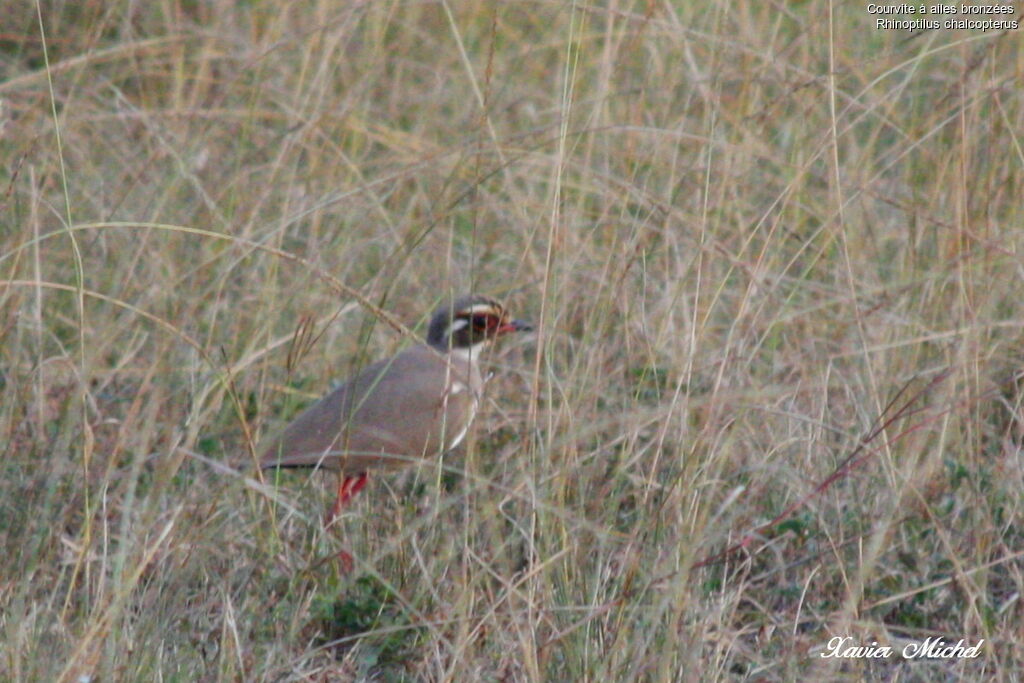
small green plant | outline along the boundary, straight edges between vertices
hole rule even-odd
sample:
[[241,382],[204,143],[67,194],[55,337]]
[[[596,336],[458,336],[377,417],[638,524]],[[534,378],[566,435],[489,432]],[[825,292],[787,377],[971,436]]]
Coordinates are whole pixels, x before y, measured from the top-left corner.
[[318,596],[314,601],[314,617],[322,629],[321,645],[332,645],[337,655],[344,655],[358,647],[356,659],[362,670],[402,668],[419,642],[423,629],[412,622],[391,589],[375,577],[363,576],[346,585],[342,596]]

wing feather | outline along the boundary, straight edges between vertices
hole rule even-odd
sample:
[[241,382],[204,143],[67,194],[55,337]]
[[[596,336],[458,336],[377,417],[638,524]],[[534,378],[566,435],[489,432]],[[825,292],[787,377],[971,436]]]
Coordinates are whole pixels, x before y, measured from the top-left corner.
[[449,378],[473,387],[472,369],[448,363],[429,347],[419,346],[409,349],[390,359],[373,364],[302,412],[279,434],[268,440],[262,451],[261,467],[319,467],[351,473],[372,469],[400,467],[414,460],[440,454],[467,425],[476,403],[475,391],[445,392]]

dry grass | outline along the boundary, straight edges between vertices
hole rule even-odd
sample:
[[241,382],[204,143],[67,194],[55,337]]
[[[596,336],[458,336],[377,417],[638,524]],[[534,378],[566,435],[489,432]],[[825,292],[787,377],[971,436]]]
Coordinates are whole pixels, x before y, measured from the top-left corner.
[[[1024,663],[1021,638],[1023,468],[1020,387],[1024,225],[1023,65],[1019,34],[876,32],[861,3],[616,3],[572,9],[567,3],[339,2],[12,2],[0,41],[3,169],[0,186],[0,449],[0,679],[24,681],[371,680],[504,681],[1015,679]],[[503,297],[540,332],[497,351],[488,404],[466,451],[420,471],[374,481],[337,532],[321,528],[329,480],[299,473],[261,484],[253,470],[252,443],[363,359],[385,356],[409,341],[377,317],[378,307],[415,330],[442,295],[471,289]],[[834,634],[897,645],[931,636],[985,642],[981,658],[960,661],[836,660],[817,656]],[[779,524],[747,535],[814,490],[854,448],[905,384],[912,395],[945,369],[950,375],[870,444],[869,457]],[[358,558],[355,575],[341,577],[331,557],[344,546]],[[704,567],[694,566],[744,538],[744,548]],[[293,345],[294,331],[312,323],[315,345]]]

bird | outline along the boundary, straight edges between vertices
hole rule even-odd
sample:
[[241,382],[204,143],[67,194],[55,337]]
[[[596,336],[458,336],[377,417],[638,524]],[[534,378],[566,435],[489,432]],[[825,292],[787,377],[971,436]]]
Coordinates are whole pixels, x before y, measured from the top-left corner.
[[511,318],[499,301],[483,295],[466,295],[441,305],[431,316],[425,343],[412,346],[392,357],[367,366],[308,407],[260,448],[260,470],[287,468],[321,468],[339,473],[338,494],[325,522],[333,522],[345,505],[366,485],[371,471],[391,471],[446,453],[462,442],[476,413],[485,382],[477,363],[484,349],[501,336],[533,330],[529,323]]

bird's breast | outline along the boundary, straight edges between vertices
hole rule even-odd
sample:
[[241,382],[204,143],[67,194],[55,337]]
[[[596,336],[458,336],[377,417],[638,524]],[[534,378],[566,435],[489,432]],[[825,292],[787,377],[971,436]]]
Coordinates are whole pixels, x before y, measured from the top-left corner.
[[445,438],[445,451],[454,448],[464,440],[478,408],[479,396],[463,381],[455,380],[451,384],[446,396],[445,417],[446,421],[451,419],[451,424],[446,426],[445,432],[453,434],[451,438]]

